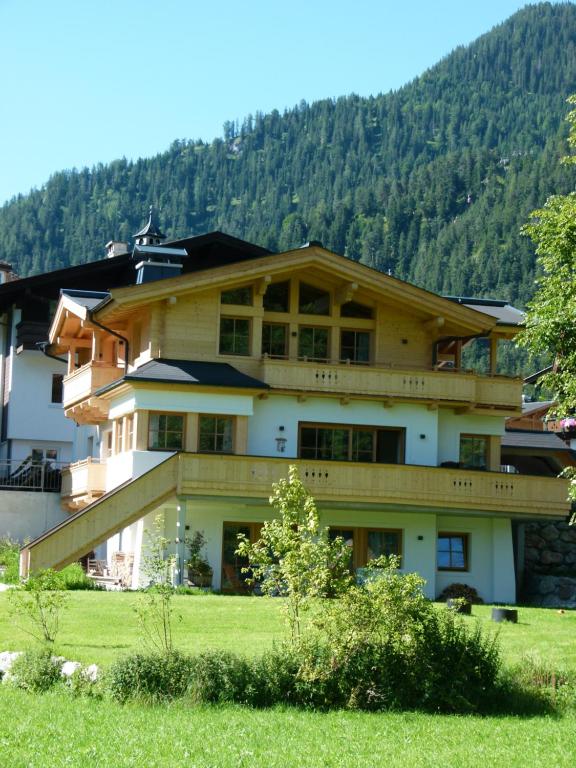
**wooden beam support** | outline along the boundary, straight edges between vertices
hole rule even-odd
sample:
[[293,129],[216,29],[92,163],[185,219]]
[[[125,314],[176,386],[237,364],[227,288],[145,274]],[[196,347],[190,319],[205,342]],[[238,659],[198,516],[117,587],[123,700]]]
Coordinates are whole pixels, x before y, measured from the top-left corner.
[[257,282],[256,287],[256,293],[261,296],[265,294],[268,287],[272,280],[271,275],[265,275],[262,279]]
[[65,347],[73,346],[79,348],[92,348],[92,339],[79,338],[60,336],[62,337],[57,337],[56,343],[61,346],[67,346]]
[[445,318],[441,316],[437,316],[428,321],[423,322],[423,326],[426,331],[433,333],[441,329],[445,324]]

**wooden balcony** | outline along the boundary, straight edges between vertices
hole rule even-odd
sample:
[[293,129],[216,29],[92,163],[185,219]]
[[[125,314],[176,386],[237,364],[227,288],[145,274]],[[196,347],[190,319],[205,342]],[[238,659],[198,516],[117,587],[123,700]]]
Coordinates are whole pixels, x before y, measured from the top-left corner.
[[104,495],[106,484],[106,465],[97,459],[89,458],[69,465],[62,473],[61,502],[62,508],[71,512],[77,512]]
[[287,475],[289,464],[296,464],[307,488],[319,503],[372,504],[385,508],[395,507],[424,510],[457,510],[465,512],[494,512],[509,516],[547,516],[561,518],[568,514],[570,506],[567,500],[568,484],[566,480],[499,473],[409,465],[360,464],[347,462],[306,461],[238,456],[212,456],[197,454],[180,454],[178,493],[195,495],[199,493],[216,496],[268,498],[272,483]]
[[368,365],[330,364],[264,358],[261,364],[261,378],[273,388],[301,393],[339,393],[343,396],[356,396],[377,397],[383,400],[410,402],[415,401],[481,410],[494,409],[510,414],[520,412],[522,380],[499,376],[491,377],[450,370],[412,370]]
[[100,362],[90,362],[64,377],[63,382],[63,404],[66,416],[73,419],[78,423],[95,423],[107,419],[108,404],[93,395],[98,389],[120,378],[123,374],[123,369]]

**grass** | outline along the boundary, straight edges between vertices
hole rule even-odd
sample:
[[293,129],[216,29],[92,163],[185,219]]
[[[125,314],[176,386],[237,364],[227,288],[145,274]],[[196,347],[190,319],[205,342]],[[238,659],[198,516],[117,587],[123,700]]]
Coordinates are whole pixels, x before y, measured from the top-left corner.
[[[412,712],[375,714],[347,712],[318,713],[287,709],[257,711],[238,707],[192,708],[182,703],[167,706],[119,705],[110,702],[73,699],[61,691],[35,697],[3,686],[0,692],[0,755],[8,755],[10,768],[57,768],[61,766],[124,767],[249,768],[313,768],[386,766],[438,766],[463,768],[501,764],[508,766],[573,766],[576,761],[576,707],[562,715],[478,717],[432,715]],[[278,599],[199,595],[175,597],[176,612],[183,616],[176,629],[176,645],[183,650],[196,651],[209,647],[232,649],[248,654],[260,652],[284,635]],[[70,593],[70,602],[56,650],[69,658],[106,665],[118,656],[140,646],[132,606],[139,595],[120,593],[78,593]],[[499,625],[504,662],[514,664],[527,653],[536,654],[552,666],[576,673],[576,612],[521,608],[519,625]],[[0,593],[0,650],[29,648],[35,643],[8,620],[6,593]],[[474,615],[491,627],[489,606],[474,607]]]

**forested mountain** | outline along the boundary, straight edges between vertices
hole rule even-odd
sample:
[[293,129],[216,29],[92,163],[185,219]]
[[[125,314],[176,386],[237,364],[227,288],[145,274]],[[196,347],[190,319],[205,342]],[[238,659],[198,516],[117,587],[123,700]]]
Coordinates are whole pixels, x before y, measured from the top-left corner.
[[576,90],[576,5],[541,4],[527,7],[467,47],[458,48],[423,75],[396,92],[368,98],[350,96],[298,106],[283,113],[249,115],[241,125],[226,123],[223,137],[210,142],[179,140],[157,157],[130,162],[120,160],[93,168],[56,173],[42,189],[17,197],[0,209],[0,255],[24,275],[100,258],[107,239],[128,240],[143,223],[149,203],[159,206],[161,226],[171,238],[218,229],[274,249],[285,249],[315,238],[337,252],[442,293],[492,296],[523,304],[532,292],[534,272],[533,246],[518,233],[530,210],[541,205],[551,192],[565,193],[574,187],[575,168],[558,164],[566,150],[565,99]]

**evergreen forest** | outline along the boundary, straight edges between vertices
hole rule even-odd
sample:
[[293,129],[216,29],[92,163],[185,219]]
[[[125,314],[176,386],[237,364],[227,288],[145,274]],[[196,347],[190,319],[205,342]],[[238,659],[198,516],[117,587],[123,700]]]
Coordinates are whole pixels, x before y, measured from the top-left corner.
[[567,193],[574,188],[576,169],[558,162],[567,151],[566,98],[576,91],[576,5],[543,3],[526,7],[467,47],[460,47],[400,90],[366,98],[353,95],[298,105],[281,113],[247,115],[242,123],[227,121],[221,136],[210,143],[180,139],[158,156],[131,162],[121,159],[89,169],[56,172],[42,188],[14,198],[0,209],[0,255],[22,276],[102,258],[109,239],[129,241],[145,220],[149,204],[157,206],[162,229],[172,238],[220,230],[275,250],[284,250],[314,239],[348,257],[443,294],[501,298],[523,307],[533,291],[535,264],[533,244],[518,232],[532,209],[540,207],[551,193]]

